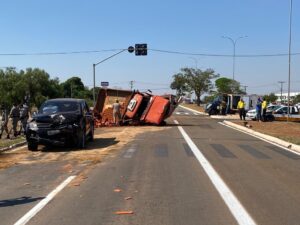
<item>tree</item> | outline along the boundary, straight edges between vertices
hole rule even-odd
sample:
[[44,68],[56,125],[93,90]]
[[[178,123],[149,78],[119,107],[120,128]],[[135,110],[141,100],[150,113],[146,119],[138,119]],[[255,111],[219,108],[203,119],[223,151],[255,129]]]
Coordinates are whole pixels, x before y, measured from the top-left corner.
[[300,103],[300,95],[296,95],[293,99],[293,104],[295,104]]
[[183,73],[178,73],[174,75],[173,76],[173,81],[170,86],[171,89],[176,90],[176,94],[179,99],[180,96],[184,96],[188,91],[189,93],[190,89],[187,84],[187,80]]
[[64,97],[75,98],[82,98],[84,94],[83,93],[85,90],[84,84],[83,83],[79,77],[72,77],[62,83],[61,84],[63,91],[63,95]]
[[216,78],[220,76],[214,72],[215,71],[211,69],[207,69],[204,71],[200,70],[202,69],[186,68],[182,68],[181,70],[183,74],[186,78],[186,82],[188,86],[194,93],[196,97],[196,102],[199,107],[200,103],[200,99],[203,94],[208,92],[212,90],[213,89],[213,85],[211,80]]
[[215,81],[215,85],[218,93],[231,94],[247,94],[242,90],[240,88],[240,83],[235,80],[224,77],[221,77]]
[[270,103],[275,102],[276,102],[276,101],[278,97],[273,93],[268,94],[270,95],[264,95],[263,98],[265,98],[266,101]]

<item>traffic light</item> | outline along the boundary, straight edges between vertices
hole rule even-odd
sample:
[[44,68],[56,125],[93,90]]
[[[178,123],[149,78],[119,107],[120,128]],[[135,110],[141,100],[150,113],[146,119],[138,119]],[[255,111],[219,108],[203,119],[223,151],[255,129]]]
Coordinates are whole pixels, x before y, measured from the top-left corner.
[[135,44],[135,55],[137,56],[144,55],[142,56],[147,55],[147,44]]

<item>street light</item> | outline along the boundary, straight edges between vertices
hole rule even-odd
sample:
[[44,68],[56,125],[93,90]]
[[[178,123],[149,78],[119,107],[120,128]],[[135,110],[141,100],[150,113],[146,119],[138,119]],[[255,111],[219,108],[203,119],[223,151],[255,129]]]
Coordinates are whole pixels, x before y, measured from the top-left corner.
[[288,114],[287,121],[289,121],[290,113],[290,82],[291,66],[291,50],[292,34],[292,9],[293,3],[292,5],[292,0],[290,0],[290,4],[289,21],[289,61],[288,65],[289,63],[288,76]]
[[248,37],[249,36],[244,36],[238,37],[238,38],[234,40],[230,37],[224,36],[221,37],[227,39],[228,39],[232,42],[233,46],[233,80],[235,80],[235,61],[236,45],[237,41],[240,39]]
[[197,70],[198,61],[197,58],[193,57],[187,57],[194,60],[195,61],[196,69]]
[[[96,102],[95,93],[95,67],[99,64],[119,54],[127,50],[128,49],[124,49],[104,59],[97,63],[93,64],[93,95],[94,107]],[[129,49],[128,50],[129,52]]]

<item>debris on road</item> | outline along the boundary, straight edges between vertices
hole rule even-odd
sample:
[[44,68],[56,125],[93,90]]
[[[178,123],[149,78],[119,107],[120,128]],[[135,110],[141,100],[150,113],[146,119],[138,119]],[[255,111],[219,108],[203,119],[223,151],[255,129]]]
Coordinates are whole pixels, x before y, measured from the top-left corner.
[[132,211],[116,211],[115,214],[118,215],[125,215],[134,214],[134,212]]
[[132,200],[134,198],[130,197],[127,197],[123,199],[127,200]]
[[121,192],[122,192],[122,190],[118,188],[117,188],[113,190],[115,191],[113,192],[118,192],[116,193]]

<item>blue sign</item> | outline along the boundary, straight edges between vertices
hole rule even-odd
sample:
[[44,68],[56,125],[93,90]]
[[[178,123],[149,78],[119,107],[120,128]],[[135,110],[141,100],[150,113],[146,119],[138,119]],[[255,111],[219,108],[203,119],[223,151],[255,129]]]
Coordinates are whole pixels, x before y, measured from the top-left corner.
[[109,86],[109,82],[101,82],[101,86],[104,87],[105,87]]

